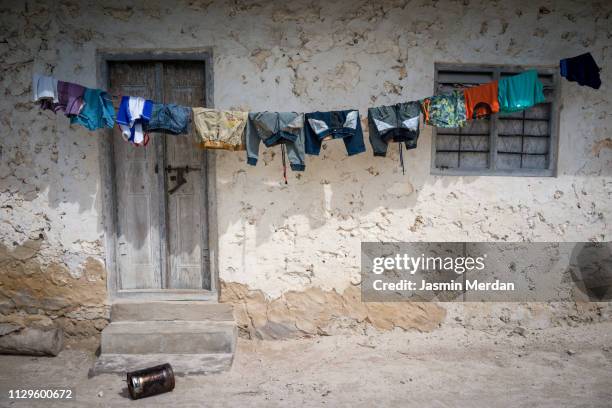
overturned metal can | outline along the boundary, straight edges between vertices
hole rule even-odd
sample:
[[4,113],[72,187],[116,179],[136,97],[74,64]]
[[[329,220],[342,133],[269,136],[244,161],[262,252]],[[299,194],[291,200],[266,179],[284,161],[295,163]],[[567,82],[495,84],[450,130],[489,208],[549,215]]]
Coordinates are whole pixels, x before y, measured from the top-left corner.
[[163,393],[172,391],[175,386],[174,374],[171,365],[166,363],[164,364],[127,373],[127,381],[129,393],[132,399],[138,399]]

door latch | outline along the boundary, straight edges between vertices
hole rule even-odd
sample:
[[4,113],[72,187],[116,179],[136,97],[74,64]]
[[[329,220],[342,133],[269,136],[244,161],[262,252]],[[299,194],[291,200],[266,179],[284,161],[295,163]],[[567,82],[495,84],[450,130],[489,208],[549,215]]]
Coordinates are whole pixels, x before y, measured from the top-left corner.
[[170,176],[170,180],[176,181],[175,186],[169,190],[168,189],[168,194],[172,194],[178,190],[181,186],[187,183],[185,176],[187,174],[191,171],[198,171],[201,169],[199,168],[187,166],[182,167],[178,167],[166,166],[166,172],[168,173],[172,172],[176,172],[176,176]]

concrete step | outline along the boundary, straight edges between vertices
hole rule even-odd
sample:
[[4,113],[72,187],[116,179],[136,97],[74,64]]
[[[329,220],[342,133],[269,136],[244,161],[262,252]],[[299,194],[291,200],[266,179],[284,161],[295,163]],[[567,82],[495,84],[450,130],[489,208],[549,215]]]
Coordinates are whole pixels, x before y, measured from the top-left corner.
[[137,370],[165,363],[170,363],[176,376],[199,374],[213,374],[228,370],[232,366],[233,353],[217,353],[215,354],[104,354],[99,357],[95,363],[90,373],[92,375],[96,375],[106,373],[115,373],[123,375],[128,372]]
[[233,321],[233,310],[231,304],[191,301],[179,301],[175,302],[128,302],[114,303],[111,308],[111,322],[130,321],[174,321],[178,320],[189,321],[198,321],[202,320],[215,321]]
[[101,353],[92,370],[92,375],[103,373],[122,373],[169,362],[177,375],[214,373],[230,369],[233,359],[237,336],[237,329],[234,321],[232,305],[198,301],[155,301],[149,302],[127,301],[113,304],[111,308],[111,323],[102,331],[101,342]]
[[237,334],[237,329],[233,321],[186,321],[182,320],[174,321],[113,321],[102,331],[101,340],[101,354],[199,354],[234,353]]

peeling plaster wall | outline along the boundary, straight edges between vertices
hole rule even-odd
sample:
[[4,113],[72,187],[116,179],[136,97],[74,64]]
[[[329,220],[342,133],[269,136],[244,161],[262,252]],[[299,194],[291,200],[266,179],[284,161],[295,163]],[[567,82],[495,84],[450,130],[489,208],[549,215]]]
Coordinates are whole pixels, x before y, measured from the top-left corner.
[[[432,94],[434,62],[557,65],[559,58],[590,50],[602,68],[602,88],[598,91],[562,81],[558,178],[492,177],[442,177],[430,175],[431,128],[423,129],[418,148],[405,154],[406,176],[401,174],[395,149],[385,158],[373,158],[371,151],[348,159],[341,143],[327,143],[320,157],[308,157],[306,173],[290,173],[288,186],[282,183],[279,149],[266,150],[257,168],[247,167],[244,153],[217,152],[217,177],[220,280],[263,295],[270,302],[290,292],[343,293],[359,280],[360,241],[466,240],[475,241],[552,241],[611,240],[612,124],[608,113],[612,108],[609,86],[612,79],[612,5],[605,1],[380,1],[243,1],[189,0],[172,6],[163,1],[130,2],[57,1],[0,2],[0,215],[0,313],[4,316],[66,317],[75,327],[106,319],[103,260],[104,256],[97,137],[30,103],[31,73],[37,71],[95,87],[97,48],[167,48],[214,47],[215,107],[231,109],[300,111],[358,108],[365,121],[366,107],[420,98]],[[57,310],[39,300],[51,296],[70,298],[76,287],[97,294],[86,301],[77,295],[72,306]],[[14,273],[26,274],[34,268],[31,280],[45,283],[13,288]],[[58,269],[69,285],[62,285],[51,277]],[[431,321],[441,321],[440,313],[432,310]]]

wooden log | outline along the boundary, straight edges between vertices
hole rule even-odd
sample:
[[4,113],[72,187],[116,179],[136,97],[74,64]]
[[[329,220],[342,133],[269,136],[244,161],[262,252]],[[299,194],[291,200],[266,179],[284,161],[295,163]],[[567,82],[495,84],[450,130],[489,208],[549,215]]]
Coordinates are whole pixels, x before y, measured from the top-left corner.
[[42,356],[57,356],[63,347],[63,330],[60,328],[43,328],[21,327],[8,324],[0,324],[0,354],[12,354]]

